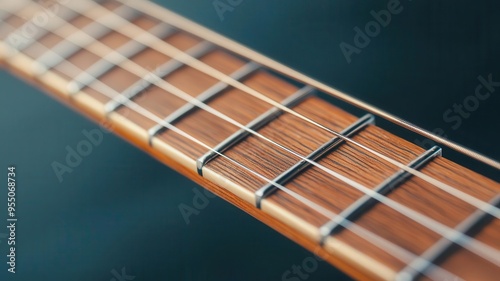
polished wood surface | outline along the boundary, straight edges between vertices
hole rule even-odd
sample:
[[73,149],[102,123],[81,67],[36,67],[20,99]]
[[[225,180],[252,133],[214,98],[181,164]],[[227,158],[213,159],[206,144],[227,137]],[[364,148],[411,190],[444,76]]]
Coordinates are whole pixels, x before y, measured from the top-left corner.
[[[196,160],[209,150],[169,129],[154,137],[152,147],[147,144],[147,130],[158,123],[125,106],[105,117],[104,105],[112,99],[91,85],[70,98],[65,87],[75,76],[67,72],[69,64],[85,69],[101,59],[100,47],[86,47],[41,77],[32,77],[32,62],[46,51],[35,43],[19,54],[5,59],[5,65],[64,102],[100,123],[104,120],[113,124],[114,131],[139,147],[240,208],[357,278],[368,279],[391,279],[412,260],[401,260],[379,245],[346,229],[329,237],[323,247],[319,245],[319,228],[330,219],[283,191],[277,191],[263,201],[262,210],[255,208],[254,192],[265,184],[276,177],[302,159],[257,136],[249,136],[224,153],[229,158],[217,157],[204,167],[204,178],[196,174]],[[452,229],[476,211],[474,207],[417,177],[411,177],[388,194],[389,198]],[[380,202],[356,220],[356,224],[417,256],[422,254],[440,239],[440,235]],[[367,187],[375,187],[400,169],[350,143],[344,143],[320,159],[319,164]],[[316,167],[311,167],[284,185],[289,189],[334,213],[339,213],[362,196],[362,192]],[[257,132],[304,157],[336,136],[288,113],[284,113]],[[422,168],[421,172],[487,203],[500,193],[500,184],[442,157],[438,157]],[[353,140],[406,165],[423,153],[423,149],[375,125],[371,125],[354,135]],[[209,147],[215,147],[240,128],[204,110],[197,109],[173,125]],[[238,89],[231,87],[207,103],[211,107],[241,124],[246,125],[273,106]],[[500,272],[500,268],[465,249],[457,247],[439,266],[466,280],[495,280]],[[359,118],[316,96],[312,96],[295,106],[293,110],[337,132],[342,131]],[[300,89],[268,70],[260,70],[241,82],[279,103]],[[134,102],[163,119],[187,102],[156,86],[152,86],[134,98]],[[220,81],[187,65],[165,77],[165,81],[194,97]],[[240,68],[249,60],[220,47],[199,59],[227,76]],[[114,68],[98,79],[119,93],[141,79],[130,67]],[[152,71],[172,58],[156,50],[148,49],[130,59],[145,70]],[[499,252],[500,223],[493,218],[473,237]],[[164,40],[184,52],[204,40],[182,30]],[[98,42],[114,50],[132,39],[113,31]],[[37,41],[48,49],[62,40],[59,35],[49,34]],[[133,23],[147,30],[158,23],[156,19],[144,15]],[[67,25],[80,28],[91,22],[89,18],[80,16]],[[21,26],[25,17],[12,16],[5,21],[12,26]],[[10,30],[1,27],[0,38],[4,40]],[[24,14],[33,13],[36,8],[25,8]],[[6,48],[3,43],[0,54],[7,55]],[[119,5],[112,3],[108,8],[112,9]]]

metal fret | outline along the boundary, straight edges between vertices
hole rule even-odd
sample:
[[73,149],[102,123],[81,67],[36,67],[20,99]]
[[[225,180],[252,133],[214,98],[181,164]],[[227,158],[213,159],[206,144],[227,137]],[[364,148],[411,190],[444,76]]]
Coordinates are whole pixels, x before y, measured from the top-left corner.
[[[277,188],[274,184],[284,184],[306,169],[311,166],[311,163],[305,160],[302,160],[275,178],[272,183],[267,184],[255,192],[256,203],[256,207],[260,209],[262,200],[274,192]],[[330,152],[339,146],[339,145],[345,141],[339,137],[335,137],[310,154],[306,158],[311,161],[315,161],[324,155]],[[357,120],[354,124],[353,124],[341,132],[341,135],[349,138],[370,124],[374,124],[374,115],[368,114]]]
[[[347,221],[353,221],[368,210],[370,208],[377,203],[377,200],[368,195],[364,195],[340,213],[337,220],[333,220],[327,223],[320,228],[320,234],[321,236],[320,243],[323,244],[328,236],[342,230],[342,222]],[[386,195],[409,178],[411,174],[405,170],[401,169],[389,178],[384,181],[375,188],[374,191],[382,195]],[[407,167],[414,169],[419,169],[428,163],[437,156],[441,156],[442,152],[441,148],[434,146],[434,147],[425,152],[416,159],[411,162]]]
[[[197,160],[197,170],[199,175],[203,176],[203,168],[207,163],[215,158],[220,154],[217,153],[222,153],[236,144],[251,134],[248,130],[256,131],[281,115],[284,112],[278,108],[274,107],[263,114],[248,124],[246,126],[230,136],[218,145]],[[289,97],[284,100],[281,104],[287,107],[293,107],[299,103],[313,92],[315,89],[309,86],[305,86]]]
[[[185,65],[173,58],[161,66],[156,70],[152,73],[147,74],[140,80],[131,86],[121,94],[128,99],[132,99],[134,97],[138,95],[150,86],[155,84],[163,78],[167,76],[183,66]],[[214,45],[206,41],[204,41],[186,51],[185,54],[195,58],[198,58],[206,54],[211,51],[214,47]],[[123,103],[119,101],[115,100],[110,100],[105,106],[105,113],[108,114],[118,109]]]
[[[428,270],[432,270],[431,265],[439,263],[444,258],[452,251],[455,249],[455,242],[457,238],[456,236],[452,237],[443,237],[437,242],[423,253],[420,257],[416,258],[402,270],[398,274],[396,280],[406,280],[404,281],[417,280],[422,275],[426,273]],[[493,218],[491,215],[481,210],[476,210],[476,211],[456,227],[455,229],[458,233],[462,233],[469,236],[472,236],[476,233]],[[490,203],[491,206],[500,207],[500,195],[497,195]]]
[[[229,85],[223,82],[219,82],[196,97],[197,100],[204,103],[212,99],[223,92],[223,91],[229,87]],[[163,124],[166,123],[171,124],[176,122],[191,112],[196,109],[196,105],[189,103],[180,108],[165,118]],[[245,65],[230,75],[230,77],[236,80],[240,80],[243,79],[261,67],[257,63],[250,62]],[[148,142],[151,147],[152,145],[152,138],[161,132],[166,129],[162,124],[157,124],[157,125],[148,130]]]
[[[74,38],[66,38],[50,49],[52,51],[47,51],[38,58],[34,64],[33,69],[34,75],[41,75],[50,69],[61,63],[95,41],[86,37],[78,36],[78,34],[74,34]],[[96,40],[100,39],[106,35],[111,34],[113,31],[96,22],[92,22],[80,30],[89,35]],[[130,21],[133,20],[139,16],[138,12],[125,6],[121,6],[112,12]]]
[[[131,40],[116,50],[116,51],[109,54],[91,66],[83,73],[74,78],[68,85],[68,91],[71,95],[77,93],[115,67],[127,60],[131,57],[136,55],[150,47],[133,40]],[[159,25],[169,29],[162,31],[167,33],[166,37],[175,31],[172,27],[161,24]],[[117,54],[121,55],[117,58]],[[156,28],[161,29],[161,26]]]

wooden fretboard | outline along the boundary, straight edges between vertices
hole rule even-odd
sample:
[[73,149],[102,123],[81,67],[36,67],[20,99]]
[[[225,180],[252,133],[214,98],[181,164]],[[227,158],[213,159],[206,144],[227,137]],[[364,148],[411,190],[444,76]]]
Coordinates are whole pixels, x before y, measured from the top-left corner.
[[[62,0],[41,3],[28,1],[2,1],[0,5],[0,59],[4,65],[44,89],[53,96],[98,122],[155,157],[357,278],[389,280],[433,279],[438,280],[497,280],[500,273],[500,222],[497,216],[500,200],[500,184],[446,159],[438,147],[426,150],[374,125],[374,115],[355,116],[317,96],[315,87],[290,81],[243,55],[191,31],[197,28],[195,24],[147,1],[72,1],[67,8]],[[383,155],[409,168],[404,169],[377,155]],[[483,202],[491,209],[477,208]]]

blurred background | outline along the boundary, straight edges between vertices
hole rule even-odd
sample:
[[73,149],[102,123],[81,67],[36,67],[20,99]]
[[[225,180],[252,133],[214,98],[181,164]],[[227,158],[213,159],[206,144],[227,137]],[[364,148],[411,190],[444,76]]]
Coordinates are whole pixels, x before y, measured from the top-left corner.
[[[186,224],[179,210],[179,203],[191,205],[195,190],[202,189],[114,135],[105,135],[103,142],[70,174],[66,174],[61,184],[50,166],[55,161],[64,161],[67,145],[74,146],[83,139],[82,130],[91,130],[99,127],[4,71],[0,71],[0,182],[6,183],[6,167],[12,164],[16,165],[18,182],[17,197],[17,272],[15,276],[6,273],[7,230],[0,226],[0,280],[120,280],[123,272],[135,280],[282,280],[283,273],[313,255],[271,229],[219,198],[210,199],[208,206]],[[371,11],[387,10],[389,1],[303,0],[274,1],[252,0],[156,0],[162,5],[287,65],[385,110],[496,159],[500,159],[500,109],[500,87],[491,87],[490,96],[476,105],[471,102],[482,78],[500,82],[500,8],[496,1],[419,1],[401,0],[397,14],[361,48],[355,43],[356,27],[364,30],[367,23],[374,20]],[[330,265],[322,262],[306,280],[351,280]],[[450,152],[449,156],[498,179],[499,173]],[[450,114],[454,122],[442,116],[457,104],[470,109],[457,127],[457,113]],[[4,224],[6,216],[6,187],[0,193],[0,219]],[[358,50],[347,57],[341,50],[341,43],[348,44]],[[426,145],[424,138],[408,134],[409,140]],[[218,11],[224,5],[231,7],[224,12]]]

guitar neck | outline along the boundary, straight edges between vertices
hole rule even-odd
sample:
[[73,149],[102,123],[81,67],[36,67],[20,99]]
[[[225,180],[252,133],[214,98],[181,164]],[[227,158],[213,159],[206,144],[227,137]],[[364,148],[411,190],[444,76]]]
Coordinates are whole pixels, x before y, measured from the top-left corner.
[[[498,218],[500,184],[443,157],[439,147],[424,149],[375,125],[375,117],[370,114],[357,116],[325,100],[318,91],[318,82],[300,83],[277,74],[281,66],[150,2],[121,0],[101,2],[73,1],[67,8],[62,0],[43,7],[32,1],[2,2],[4,11],[0,15],[0,57],[4,65],[45,90],[52,96],[72,107],[203,186],[356,278],[388,280],[401,279],[495,280],[500,272],[500,224]],[[64,177],[64,167],[54,167],[58,177]],[[188,220],[191,214],[189,208],[181,211]],[[30,23],[37,29],[26,35]],[[42,14],[48,17],[41,24]]]

